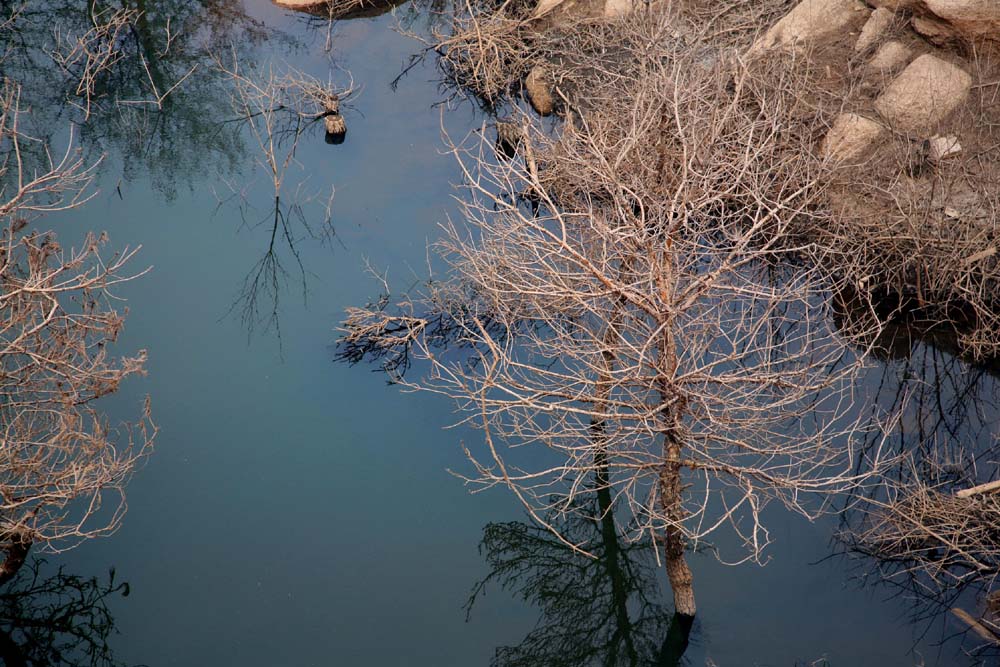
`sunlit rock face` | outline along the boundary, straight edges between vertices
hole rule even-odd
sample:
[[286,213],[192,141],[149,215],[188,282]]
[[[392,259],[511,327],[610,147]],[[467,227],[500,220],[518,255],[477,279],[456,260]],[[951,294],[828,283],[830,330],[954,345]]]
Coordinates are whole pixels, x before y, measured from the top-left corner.
[[924,0],[923,4],[927,10],[948,23],[961,35],[968,37],[981,37],[995,39],[1000,39],[1000,3],[995,0]]
[[875,109],[896,129],[905,132],[926,134],[932,131],[965,102],[971,87],[971,76],[960,67],[933,55],[925,54],[913,61],[897,78],[892,81],[875,103]]
[[870,16],[863,27],[854,48],[855,52],[862,52],[866,50],[876,43],[891,26],[895,18],[894,13],[886,8],[877,8]]
[[886,130],[877,122],[860,115],[852,113],[844,113],[838,116],[823,142],[821,150],[824,155],[839,160],[853,160],[863,157],[879,140]]
[[869,11],[865,5],[857,0],[804,0],[768,30],[754,46],[754,50],[789,47],[797,45],[807,45],[830,39],[834,39],[846,32],[859,28],[868,19]]
[[985,39],[1000,40],[1000,3],[995,0],[870,0],[870,4],[896,12],[906,9],[913,14],[912,23],[915,30],[929,38],[941,42],[948,39]]
[[869,67],[876,71],[885,73],[899,68],[907,63],[910,59],[913,53],[910,47],[897,40],[892,40],[885,43],[877,50],[868,63]]

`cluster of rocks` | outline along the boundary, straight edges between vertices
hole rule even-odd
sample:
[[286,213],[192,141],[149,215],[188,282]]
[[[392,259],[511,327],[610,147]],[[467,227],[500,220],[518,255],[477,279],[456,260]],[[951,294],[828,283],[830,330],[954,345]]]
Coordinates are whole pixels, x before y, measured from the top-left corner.
[[815,71],[827,71],[809,84],[831,109],[829,127],[820,127],[819,155],[835,168],[828,196],[832,209],[838,213],[830,232],[840,241],[848,270],[856,267],[859,287],[878,286],[924,309],[931,308],[945,321],[962,322],[960,340],[966,351],[983,356],[1000,355],[1000,298],[996,297],[1000,278],[1000,194],[994,186],[1000,176],[1000,147],[996,135],[1000,122],[1000,0],[804,0],[771,27],[749,49],[752,54],[768,54],[794,68],[807,64]]
[[820,147],[824,155],[851,162],[868,156],[890,133],[922,141],[929,159],[939,161],[962,153],[961,123],[949,124],[968,101],[973,82],[970,63],[958,54],[962,49],[952,47],[985,39],[1000,40],[1000,3],[995,0],[871,0],[869,5],[856,0],[804,0],[774,25],[753,45],[750,52],[811,49],[846,38],[853,39],[853,57],[863,58],[869,75],[883,87],[869,108],[841,113],[834,121]]

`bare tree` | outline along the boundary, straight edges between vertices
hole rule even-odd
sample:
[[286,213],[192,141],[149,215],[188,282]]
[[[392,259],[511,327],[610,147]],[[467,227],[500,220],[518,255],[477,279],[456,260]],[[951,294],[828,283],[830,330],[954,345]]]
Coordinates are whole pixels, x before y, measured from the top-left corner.
[[[560,531],[554,519],[575,512],[577,498],[597,471],[604,471],[604,485],[631,516],[632,540],[644,535],[658,542],[678,613],[692,617],[697,606],[685,553],[728,524],[743,545],[733,561],[761,560],[769,538],[762,511],[772,499],[811,518],[823,510],[822,498],[858,487],[881,464],[878,446],[862,462],[853,435],[862,420],[851,414],[853,384],[864,355],[850,352],[830,319],[829,296],[840,288],[816,260],[816,248],[799,240],[794,230],[822,221],[825,163],[810,159],[813,137],[788,132],[780,119],[801,108],[794,83],[746,64],[705,57],[696,37],[670,40],[676,26],[668,16],[631,23],[629,75],[592,60],[589,92],[601,105],[572,108],[558,138],[526,127],[519,160],[497,160],[486,140],[453,147],[468,188],[460,220],[447,223],[438,248],[448,269],[424,293],[405,300],[399,312],[382,307],[349,309],[342,344],[371,350],[404,348],[427,364],[423,374],[392,377],[406,388],[440,393],[455,400],[466,422],[483,431],[483,448],[466,448],[475,470],[466,479],[477,488],[507,486],[536,520],[573,548],[586,550]],[[446,351],[437,347],[428,325],[444,313],[461,344]],[[538,204],[530,207],[511,194],[528,192]]]
[[7,554],[0,568],[0,584],[16,574],[33,543],[59,550],[83,539],[112,532],[119,524],[125,509],[124,485],[151,443],[155,431],[146,405],[139,423],[114,431],[94,407],[95,400],[116,390],[124,378],[142,371],[145,352],[116,360],[108,351],[124,323],[112,289],[135,276],[124,269],[136,250],[126,248],[111,257],[101,257],[105,238],[89,235],[79,249],[63,250],[52,235],[32,228],[38,217],[75,208],[86,202],[93,170],[72,147],[41,165],[24,162],[21,149],[19,87],[9,82],[0,93],[0,143],[7,158],[0,166],[0,183],[10,184],[0,192],[0,427],[0,548]]

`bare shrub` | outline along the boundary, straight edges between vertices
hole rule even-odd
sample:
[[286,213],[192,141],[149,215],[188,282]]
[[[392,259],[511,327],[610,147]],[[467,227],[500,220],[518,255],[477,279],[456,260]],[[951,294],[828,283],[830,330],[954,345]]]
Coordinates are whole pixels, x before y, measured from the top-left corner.
[[11,158],[0,166],[0,182],[14,184],[0,194],[0,387],[0,546],[7,555],[0,569],[0,582],[8,579],[19,569],[31,545],[38,542],[52,549],[60,549],[86,538],[106,534],[117,528],[125,511],[124,485],[151,444],[156,429],[150,421],[148,403],[137,423],[114,431],[93,405],[99,398],[117,390],[123,378],[141,372],[146,353],[119,359],[110,356],[109,345],[114,342],[124,322],[113,292],[114,287],[135,277],[124,268],[136,252],[127,248],[107,259],[100,254],[106,239],[89,236],[78,250],[63,250],[52,235],[29,228],[37,216],[76,208],[86,201],[93,170],[72,148],[43,166],[22,163],[20,149],[18,87],[8,83],[0,99],[0,143]]
[[[629,28],[652,45],[635,65],[636,79],[598,110],[573,112],[558,138],[532,131],[519,160],[495,160],[489,143],[453,146],[468,188],[460,221],[448,223],[438,248],[449,270],[421,296],[408,298],[398,318],[381,305],[349,310],[342,344],[381,353],[404,345],[428,366],[420,378],[393,376],[404,387],[449,395],[484,436],[484,447],[467,449],[475,470],[467,479],[477,488],[504,486],[512,490],[534,519],[573,548],[584,550],[554,524],[555,518],[574,513],[576,499],[597,471],[605,471],[606,487],[632,518],[632,540],[647,535],[660,544],[678,613],[693,616],[696,605],[685,550],[703,545],[722,525],[733,527],[740,547],[733,559],[762,561],[769,538],[762,509],[772,500],[811,517],[822,511],[822,498],[863,485],[883,455],[876,447],[861,461],[852,436],[860,426],[851,413],[852,385],[861,363],[830,324],[828,295],[837,289],[826,269],[799,261],[808,248],[796,240],[796,229],[823,218],[823,163],[805,160],[782,120],[797,99],[792,86],[773,86],[749,68],[721,60],[704,60],[696,42],[656,39],[673,28],[666,20],[638,23]],[[460,344],[442,351],[431,323],[444,316]],[[515,194],[531,192],[536,205],[529,207]]]
[[508,98],[522,78],[527,75],[536,56],[529,40],[528,27],[523,19],[510,17],[502,13],[481,16],[474,14],[454,17],[450,23],[451,35],[436,35],[434,47],[440,55],[439,62],[447,80],[470,92],[491,107],[495,107]]

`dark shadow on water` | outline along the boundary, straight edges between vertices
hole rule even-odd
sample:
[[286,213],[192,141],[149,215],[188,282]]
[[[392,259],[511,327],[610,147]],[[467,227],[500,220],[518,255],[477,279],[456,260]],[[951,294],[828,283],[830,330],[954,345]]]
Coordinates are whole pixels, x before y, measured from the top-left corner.
[[[962,356],[960,318],[948,323],[936,322],[914,310],[882,302],[869,309],[848,298],[836,322],[848,334],[867,318],[882,317],[883,329],[873,348],[879,364],[867,378],[873,420],[878,413],[899,415],[892,428],[874,429],[868,436],[871,448],[885,438],[900,462],[885,474],[884,481],[847,502],[834,552],[848,562],[861,585],[874,587],[905,602],[918,636],[940,646],[940,664],[951,664],[947,657],[967,652],[975,664],[1000,658],[1000,635],[990,640],[983,630],[1000,623],[996,594],[1000,571],[1000,535],[1000,511],[994,512],[988,502],[968,509],[978,514],[968,528],[995,530],[973,554],[966,548],[953,549],[939,531],[942,516],[946,527],[952,519],[934,509],[938,503],[947,510],[959,491],[1000,478],[1000,441],[995,437],[1000,419],[1000,363],[993,359],[975,361]],[[913,515],[900,522],[902,508],[917,508]],[[954,522],[960,525],[964,517],[954,514]],[[978,629],[963,618],[985,626]]]
[[117,580],[113,568],[105,578],[84,578],[52,567],[41,558],[27,564],[11,582],[0,591],[0,665],[7,667],[124,667],[124,663],[116,660],[110,641],[117,632],[115,620],[108,605],[111,599],[129,596],[129,584]]
[[496,667],[583,667],[588,665],[677,667],[687,649],[694,619],[673,613],[660,601],[664,583],[658,576],[653,544],[647,539],[628,541],[617,524],[607,486],[581,493],[566,514],[550,519],[565,537],[593,555],[594,559],[568,546],[543,527],[524,522],[491,523],[486,525],[480,548],[491,570],[487,577],[475,585],[466,607],[470,616],[476,602],[493,584],[536,606],[540,612],[535,627],[519,645],[498,647],[491,663]]

